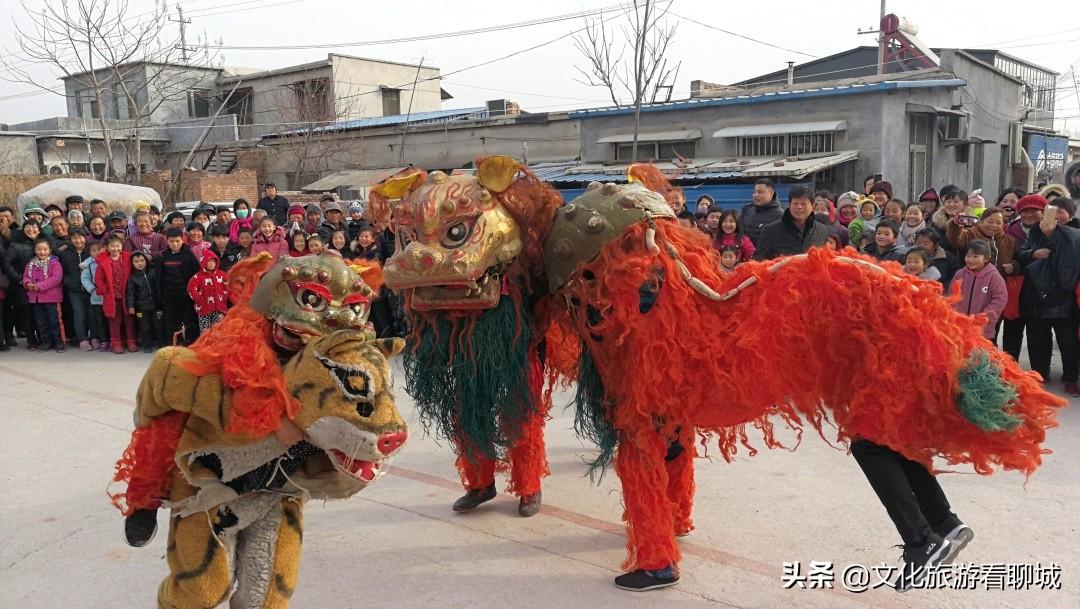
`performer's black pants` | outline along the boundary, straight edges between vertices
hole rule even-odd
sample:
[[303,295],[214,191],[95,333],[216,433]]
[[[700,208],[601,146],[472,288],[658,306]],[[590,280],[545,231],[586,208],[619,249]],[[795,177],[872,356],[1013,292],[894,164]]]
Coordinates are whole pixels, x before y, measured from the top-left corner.
[[1052,333],[1056,338],[1062,361],[1062,383],[1076,383],[1080,377],[1080,346],[1077,335],[1077,322],[1075,318],[1070,318],[1052,319],[1026,318],[1027,327],[1028,353],[1032,370],[1039,373],[1047,383],[1050,379],[1050,368],[1052,356]]
[[909,460],[891,449],[863,439],[856,439],[851,446],[851,452],[892,520],[905,544],[912,546],[922,545],[933,530],[950,529],[960,522],[952,511],[943,491],[933,475],[922,464]]

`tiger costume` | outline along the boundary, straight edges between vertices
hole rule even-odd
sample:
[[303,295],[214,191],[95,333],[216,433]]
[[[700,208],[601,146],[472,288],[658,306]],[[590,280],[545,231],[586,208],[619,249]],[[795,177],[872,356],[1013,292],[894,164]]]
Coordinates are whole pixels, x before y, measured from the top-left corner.
[[399,450],[406,437],[406,426],[395,406],[387,359],[399,353],[405,344],[401,339],[374,340],[368,332],[344,330],[313,340],[282,367],[288,390],[301,406],[292,419],[304,433],[305,440],[287,447],[274,436],[256,438],[227,432],[226,426],[233,403],[232,393],[215,374],[196,376],[182,364],[195,354],[183,347],[164,348],[155,357],[137,392],[136,426],[145,426],[150,420],[168,416],[184,422],[175,460],[176,468],[168,505],[172,510],[166,549],[170,573],[158,590],[158,606],[163,609],[213,608],[228,599],[234,609],[282,609],[287,607],[297,579],[302,532],[302,510],[305,499],[345,499],[373,483],[382,475],[385,461]]

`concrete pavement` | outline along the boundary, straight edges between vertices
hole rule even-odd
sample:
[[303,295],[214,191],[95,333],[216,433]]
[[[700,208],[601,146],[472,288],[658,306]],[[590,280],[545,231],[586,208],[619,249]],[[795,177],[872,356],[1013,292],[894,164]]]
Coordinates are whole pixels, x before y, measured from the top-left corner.
[[[735,462],[697,460],[696,530],[683,541],[682,582],[669,590],[637,594],[615,590],[611,582],[624,556],[620,496],[613,471],[596,486],[584,474],[592,450],[574,435],[567,394],[559,394],[547,434],[552,475],[545,483],[543,512],[530,520],[516,516],[516,501],[503,496],[468,515],[454,515],[449,506],[461,492],[448,448],[423,435],[410,399],[398,388],[399,407],[410,425],[411,439],[380,483],[345,502],[307,504],[301,577],[293,608],[513,607],[518,608],[672,607],[819,608],[1080,608],[1080,411],[1074,406],[1060,414],[1061,427],[1050,432],[1045,465],[1028,481],[1015,474],[976,475],[967,470],[941,478],[957,513],[976,530],[976,538],[962,555],[963,562],[1060,564],[1061,590],[920,590],[901,595],[884,588],[857,594],[843,590],[838,579],[832,590],[783,589],[783,562],[801,561],[804,574],[811,561],[832,561],[838,574],[847,565],[898,561],[898,536],[852,458],[809,432],[795,452],[763,451],[751,458],[744,451]],[[28,353],[21,349],[0,354],[0,464],[6,490],[0,517],[0,608],[38,609],[154,607],[157,584],[166,572],[163,529],[149,547],[134,550],[123,543],[121,517],[110,505],[105,493],[113,464],[128,440],[135,389],[150,355]]]

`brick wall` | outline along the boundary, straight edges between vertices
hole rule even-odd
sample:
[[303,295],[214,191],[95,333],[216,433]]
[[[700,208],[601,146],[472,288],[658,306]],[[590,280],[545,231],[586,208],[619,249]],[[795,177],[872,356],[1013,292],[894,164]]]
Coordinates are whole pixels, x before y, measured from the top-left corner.
[[255,172],[260,195],[261,197],[261,186],[266,182],[266,167],[267,151],[260,149],[245,149],[238,152],[234,171],[245,170],[250,170]]
[[92,178],[92,176],[81,174],[65,174],[63,175],[0,175],[0,205],[15,207],[17,198],[22,193],[48,181],[59,178]]
[[186,171],[181,175],[176,191],[175,201],[191,201],[230,202],[238,198],[245,198],[254,205],[260,196],[256,171],[250,170],[238,170],[230,174],[218,175],[200,171]]
[[143,173],[139,185],[153,189],[158,193],[162,200],[164,207],[168,209],[173,207],[172,202],[166,200],[166,194],[173,178],[173,173],[169,170],[157,170]]
[[[279,193],[288,199],[290,203],[303,206],[310,204],[319,204],[322,198],[328,193],[310,193],[298,191],[284,191]],[[336,200],[338,200],[337,196],[333,193],[329,193]]]

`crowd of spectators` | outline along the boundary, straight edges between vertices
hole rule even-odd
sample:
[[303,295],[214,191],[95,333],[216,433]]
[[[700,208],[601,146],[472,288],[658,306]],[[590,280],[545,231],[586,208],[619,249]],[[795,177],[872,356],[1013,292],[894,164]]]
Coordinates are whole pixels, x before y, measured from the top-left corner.
[[[349,204],[348,213],[332,196],[306,207],[292,205],[270,183],[254,209],[246,199],[237,199],[230,207],[198,206],[189,218],[177,210],[162,216],[160,208],[147,204],[137,205],[131,219],[122,211],[108,211],[104,202],[72,195],[61,205],[27,206],[19,219],[11,207],[0,207],[0,352],[17,346],[21,337],[27,349],[64,351],[69,344],[85,351],[119,352],[150,351],[168,344],[188,344],[223,317],[229,305],[226,272],[243,259],[266,251],[275,258],[320,253],[331,249],[344,258],[384,261],[393,254],[395,241],[389,229],[366,220],[360,203]],[[388,294],[373,305],[372,320],[380,336],[399,335],[404,331],[399,301]]]
[[779,200],[774,182],[764,177],[755,183],[751,202],[738,211],[721,209],[707,194],[698,199],[694,215],[682,212],[679,220],[708,234],[720,254],[722,268],[733,271],[742,262],[803,253],[815,247],[852,248],[881,261],[899,263],[904,271],[923,280],[941,282],[944,295],[960,294],[956,308],[967,314],[987,316],[986,336],[1017,360],[1026,335],[1029,365],[1049,382],[1053,342],[1058,345],[1065,393],[1080,397],[1080,340],[1078,336],[1078,284],[1080,280],[1080,224],[1075,202],[1065,188],[1050,186],[1030,194],[1014,187],[1002,191],[990,207],[979,190],[969,193],[954,184],[924,191],[915,202],[897,198],[890,183],[868,177],[861,192],[813,192],[802,186],[791,186],[785,206]]

